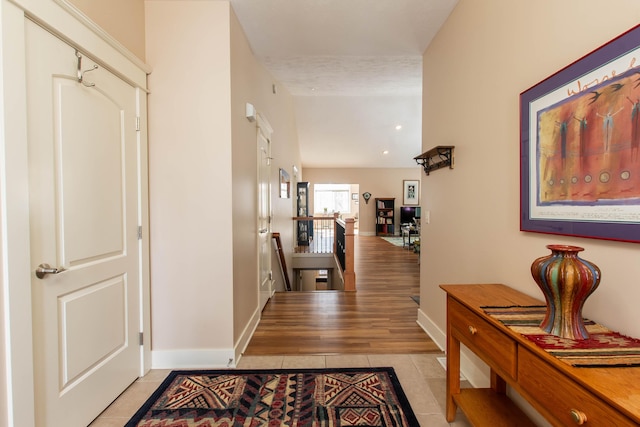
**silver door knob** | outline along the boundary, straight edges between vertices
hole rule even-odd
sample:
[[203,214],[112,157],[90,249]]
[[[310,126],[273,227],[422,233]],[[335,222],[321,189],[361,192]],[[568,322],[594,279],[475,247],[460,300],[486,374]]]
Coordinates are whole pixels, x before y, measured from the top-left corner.
[[37,277],[37,278],[42,279],[48,274],[57,274],[62,272],[65,271],[65,268],[61,267],[58,268],[52,267],[48,264],[41,264],[36,268],[35,273]]

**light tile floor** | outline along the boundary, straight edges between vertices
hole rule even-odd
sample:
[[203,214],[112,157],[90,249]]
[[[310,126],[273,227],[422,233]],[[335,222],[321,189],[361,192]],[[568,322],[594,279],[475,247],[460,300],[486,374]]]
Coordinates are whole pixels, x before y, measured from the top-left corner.
[[[462,413],[458,413],[456,421],[450,424],[446,422],[444,415],[445,399],[445,371],[437,359],[444,354],[427,354],[355,355],[313,356],[243,356],[237,367],[243,369],[311,368],[383,367],[390,366],[396,371],[402,387],[409,400],[413,410],[422,427],[435,427],[446,426],[469,427],[470,425]],[[93,427],[122,427],[161,383],[170,370],[153,370],[148,374],[134,383],[89,426]],[[463,387],[470,385],[463,383]]]

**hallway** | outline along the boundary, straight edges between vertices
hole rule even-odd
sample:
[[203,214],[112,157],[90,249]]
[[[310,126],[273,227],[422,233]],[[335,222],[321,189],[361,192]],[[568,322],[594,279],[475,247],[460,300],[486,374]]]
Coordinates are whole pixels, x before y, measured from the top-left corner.
[[331,291],[276,293],[263,310],[261,320],[244,354],[249,355],[301,355],[419,353],[441,351],[416,323],[418,306],[411,296],[419,296],[419,274],[418,253],[391,244],[378,237],[357,235],[355,239],[355,267],[357,282],[357,292],[335,292]]
[[[471,425],[460,412],[455,422],[449,425],[444,418],[445,396],[445,370],[440,362],[444,355],[416,322],[418,306],[410,297],[419,295],[419,274],[418,255],[373,236],[356,236],[356,268],[358,291],[354,293],[328,291],[277,293],[264,308],[262,319],[237,368],[249,369],[365,367],[390,366],[396,371],[404,391],[421,426],[438,427],[452,426],[467,427]],[[134,383],[92,423],[91,427],[122,427],[168,375],[169,370],[153,370],[148,374]]]

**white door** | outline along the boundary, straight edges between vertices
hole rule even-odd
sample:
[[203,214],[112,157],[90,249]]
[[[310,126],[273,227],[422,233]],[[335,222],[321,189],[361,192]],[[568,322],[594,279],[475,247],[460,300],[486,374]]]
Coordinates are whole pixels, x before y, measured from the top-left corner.
[[271,204],[270,165],[271,161],[270,152],[270,129],[268,125],[259,118],[258,123],[258,179],[258,258],[259,280],[260,309],[263,309],[272,294],[271,253],[271,243],[270,222]]
[[[130,384],[136,379],[140,370],[140,289],[139,280],[136,105],[136,90],[100,66],[95,70],[84,72],[83,83],[77,80],[78,59],[76,50],[28,20],[26,33],[27,45],[28,145],[29,159],[30,219],[33,310],[36,417],[38,426],[57,427],[86,426]],[[40,279],[35,272],[41,264],[50,264],[51,270]],[[81,61],[81,70],[90,70],[95,64],[86,57]]]

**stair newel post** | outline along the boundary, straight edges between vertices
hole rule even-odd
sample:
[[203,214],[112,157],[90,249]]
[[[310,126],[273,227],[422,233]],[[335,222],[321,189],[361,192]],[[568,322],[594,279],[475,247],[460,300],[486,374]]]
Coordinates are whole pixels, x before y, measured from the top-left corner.
[[344,285],[344,291],[356,291],[356,276],[354,268],[355,253],[354,230],[354,226],[355,222],[354,218],[347,218],[345,221],[345,247],[346,251],[345,256]]
[[[339,213],[335,212],[333,214],[333,236],[338,236],[337,232],[339,231],[337,229],[338,225]],[[333,253],[336,254],[338,249],[337,242],[337,238],[334,238],[333,245]]]

